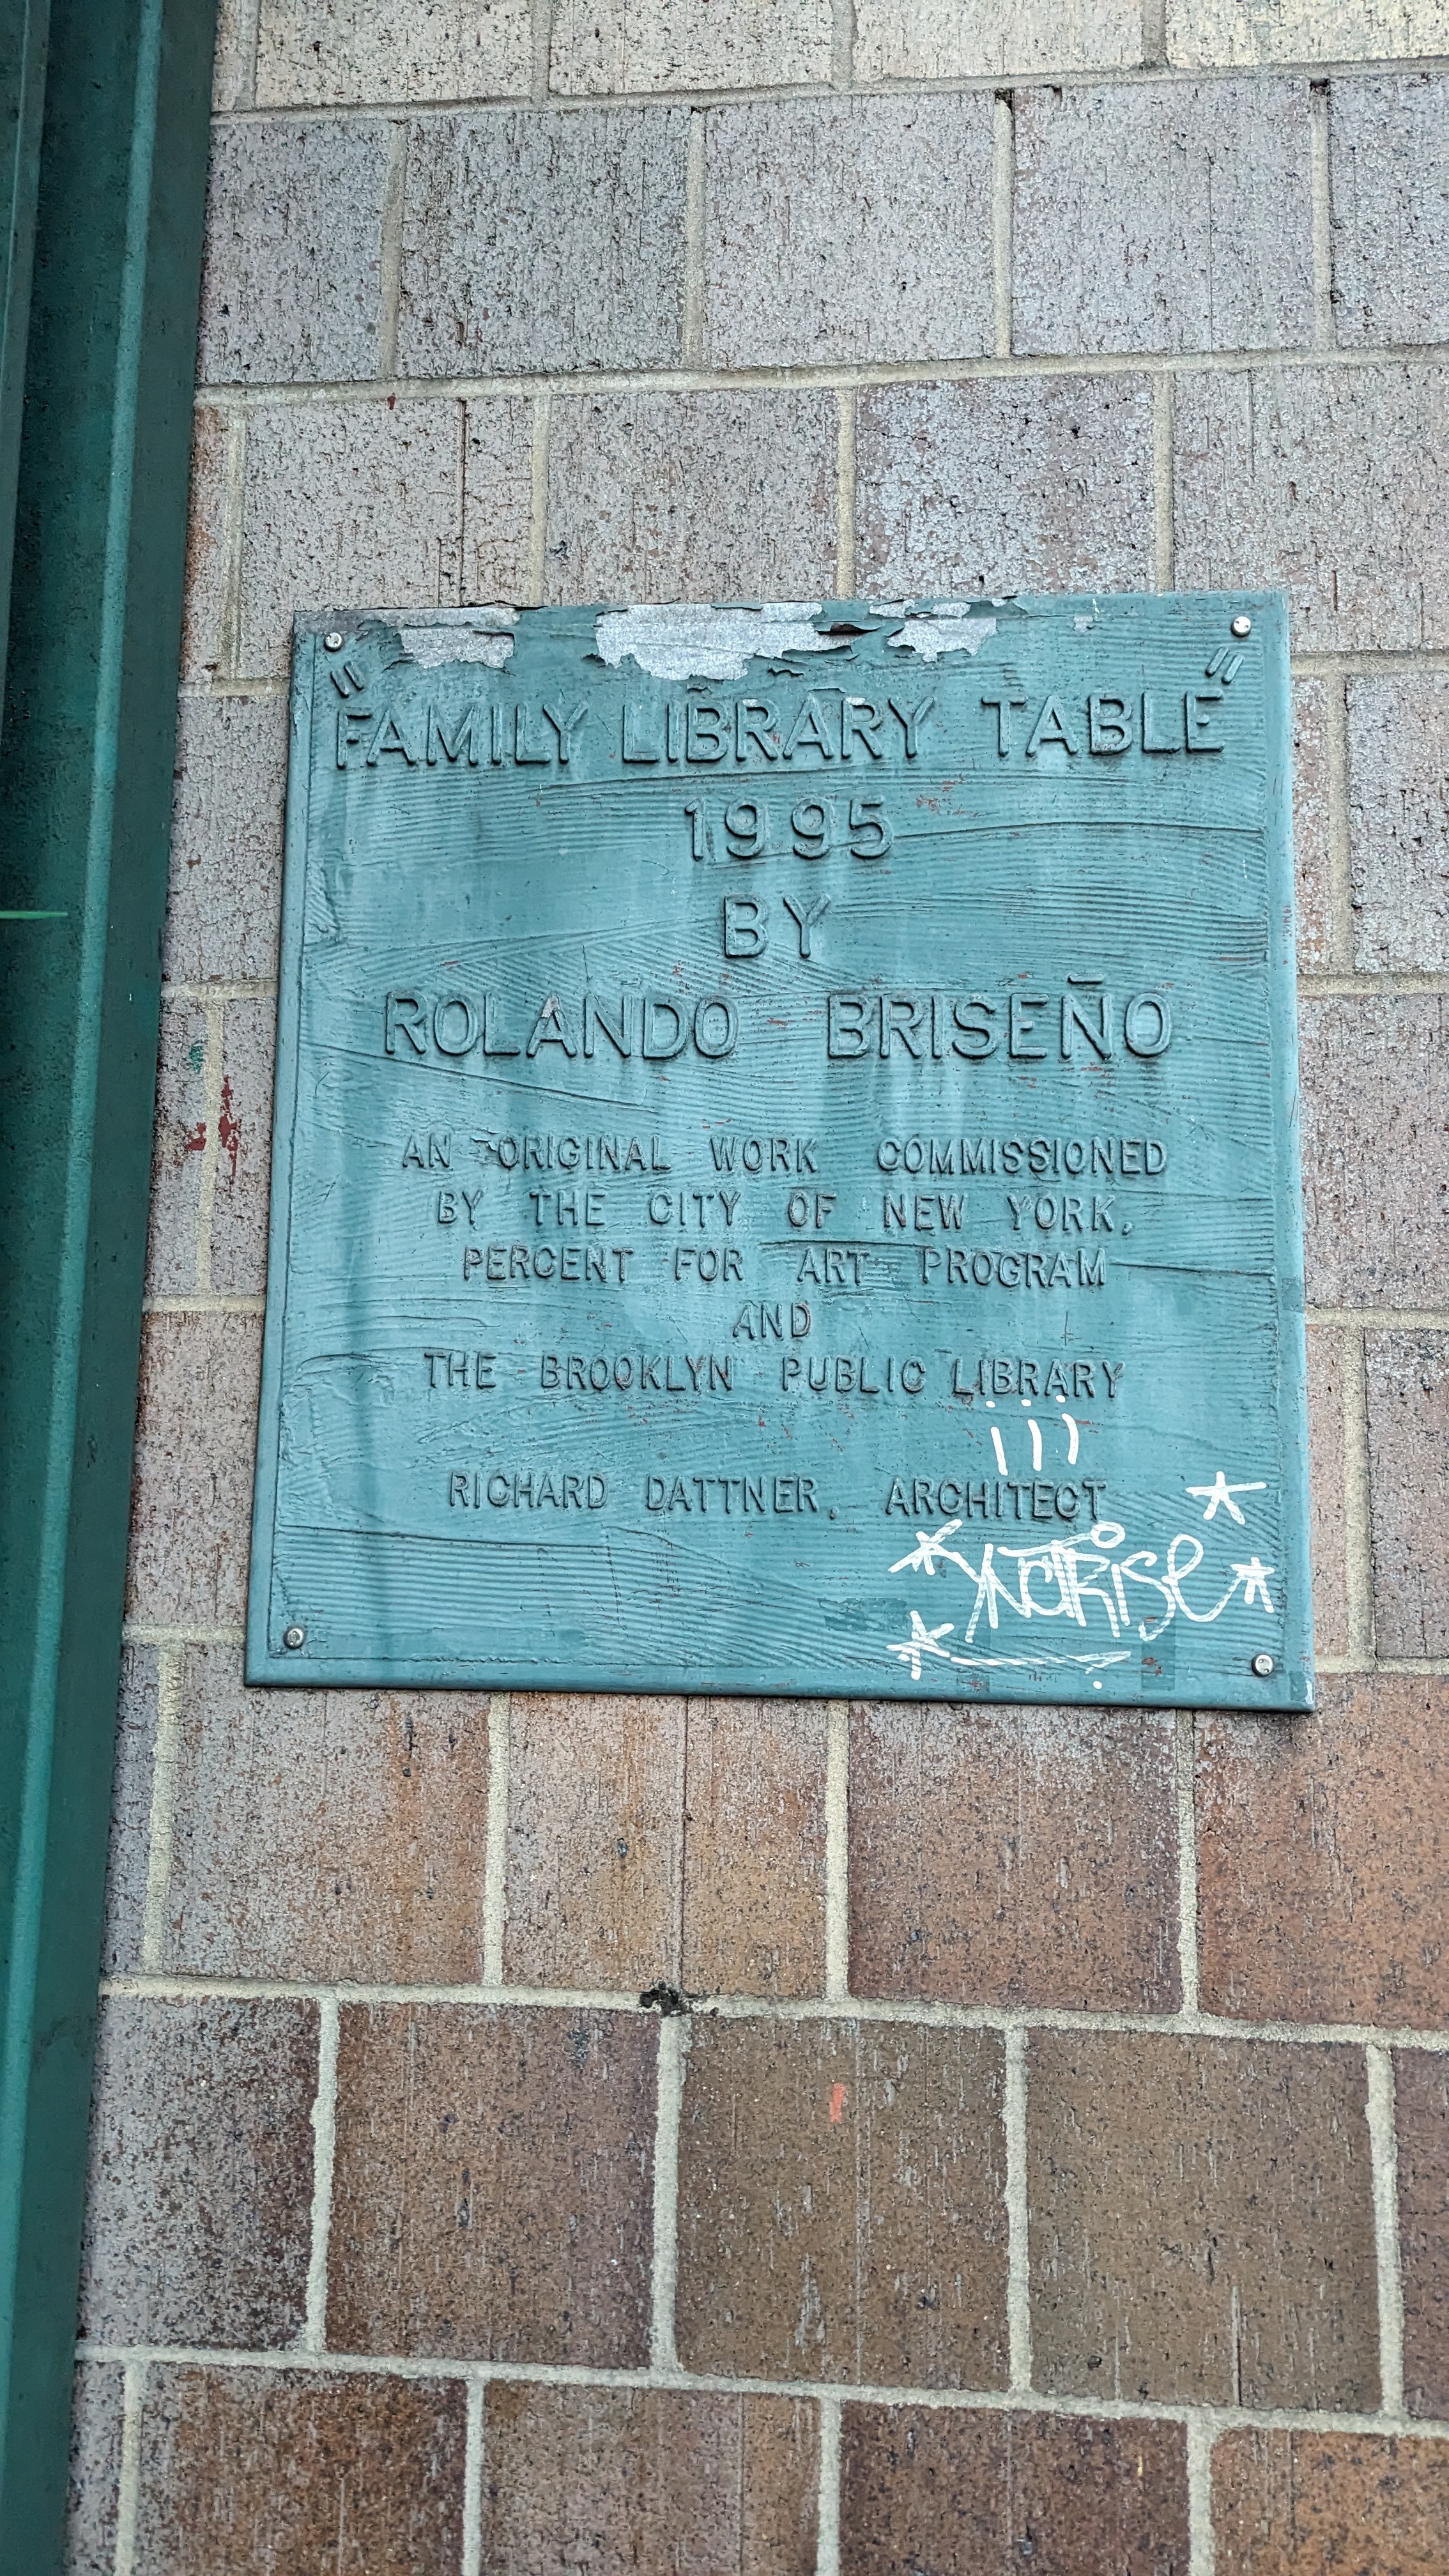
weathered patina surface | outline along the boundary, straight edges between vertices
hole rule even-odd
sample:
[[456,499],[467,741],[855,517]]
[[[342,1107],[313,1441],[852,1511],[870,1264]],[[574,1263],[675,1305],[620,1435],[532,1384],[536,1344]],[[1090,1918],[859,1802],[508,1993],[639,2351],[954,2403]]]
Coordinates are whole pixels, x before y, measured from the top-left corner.
[[251,1678],[1104,1700],[1301,1708],[1311,1699],[1285,630],[1276,598],[1186,595],[923,604],[507,611],[305,621],[296,646],[271,1267],[249,1642]]

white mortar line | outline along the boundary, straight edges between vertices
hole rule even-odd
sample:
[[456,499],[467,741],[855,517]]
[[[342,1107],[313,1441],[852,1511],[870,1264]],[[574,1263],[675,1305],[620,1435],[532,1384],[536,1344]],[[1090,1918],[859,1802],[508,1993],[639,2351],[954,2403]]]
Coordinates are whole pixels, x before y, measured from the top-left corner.
[[1429,1308],[1345,1308],[1308,1306],[1305,1310],[1308,1321],[1336,1325],[1359,1331],[1412,1331],[1424,1329],[1449,1329],[1449,1307]]
[[140,2487],[142,2419],[149,2363],[141,2359],[127,2361],[123,2372],[122,2425],[117,2491],[117,2518],[114,2566],[115,2576],[134,2576]]
[[1195,1716],[1192,1710],[1177,1710],[1174,1719],[1174,1757],[1178,1835],[1178,1946],[1183,2014],[1197,2016],[1200,2006],[1198,1939],[1198,1868],[1195,1799]]
[[175,1627],[141,1621],[128,1621],[123,1624],[123,1640],[128,1643],[161,1645],[224,1644],[241,1645],[245,1639],[245,1631],[239,1627]]
[[197,983],[181,980],[165,979],[162,988],[163,996],[168,999],[205,1004],[224,1003],[234,1000],[275,998],[278,980],[274,977],[224,981],[219,980]]
[[816,2576],[839,2576],[840,2547],[841,2405],[837,2396],[819,2400],[818,2415],[819,2472]]
[[1325,739],[1330,943],[1335,966],[1343,976],[1355,976],[1349,807],[1349,772],[1345,675],[1335,672],[1325,682]]
[[383,384],[397,378],[397,363],[408,136],[407,120],[395,120],[390,124],[382,198],[379,297],[377,340],[377,374]]
[[531,430],[530,483],[531,489],[529,543],[526,588],[528,605],[539,605],[543,602],[546,566],[550,426],[552,396],[549,390],[540,390],[534,396]]
[[1298,976],[1299,998],[1313,999],[1338,995],[1366,999],[1419,995],[1442,997],[1449,988],[1449,975],[1442,971],[1421,973],[1387,969],[1382,971],[1308,972]]
[[837,522],[836,555],[836,595],[847,599],[856,596],[856,457],[857,397],[853,388],[842,388],[837,395],[836,512]]
[[221,500],[222,520],[220,539],[223,566],[216,643],[218,672],[235,677],[240,665],[246,446],[247,425],[244,408],[234,407],[228,415]]
[[140,1957],[143,1975],[156,1972],[161,1966],[173,1863],[176,1774],[178,1762],[185,1648],[178,1644],[164,1644],[158,1652],[157,1713],[152,1755],[152,1787],[148,1828],[147,1873],[143,1910]]
[[833,2004],[846,2000],[849,1994],[849,1711],[847,1701],[833,1700],[827,1703],[825,1803],[825,1898],[824,1989],[826,2002]]
[[1311,198],[1314,346],[1325,351],[1334,348],[1335,334],[1332,295],[1332,232],[1330,154],[1330,98],[1328,81],[1320,78],[1310,82]]
[[1141,42],[1143,68],[1157,70],[1166,66],[1167,46],[1167,0],[1143,0]]
[[265,1298],[260,1296],[231,1296],[200,1290],[189,1295],[147,1298],[143,1302],[143,1313],[150,1315],[224,1314],[259,1315],[265,1313]]
[[504,1980],[504,1937],[506,1922],[511,1702],[509,1693],[495,1693],[490,1696],[488,1715],[488,1806],[484,1861],[481,1971],[485,1988],[502,1988]]
[[[1382,2046],[1449,2056],[1449,2030],[1363,2024],[1255,2022],[1197,2012],[1160,2015],[964,2005],[859,1998],[717,1996],[692,2002],[693,2018],[748,2019],[781,2023],[840,2021],[965,2031],[1099,2033],[1168,2038],[1190,2037],[1299,2046]],[[101,1981],[101,1994],[143,1999],[323,2000],[407,2010],[436,2005],[478,2009],[490,2007],[638,2015],[641,2009],[635,1993],[480,1983],[475,1985],[384,1985],[166,1974],[143,1972],[112,1976]]]
[[682,333],[681,349],[685,358],[699,363],[703,355],[706,312],[705,255],[706,193],[706,112],[698,110],[690,115],[687,150]]
[[482,2546],[482,2493],[485,2381],[475,2375],[469,2377],[467,2388],[465,2449],[460,2576],[481,2576]]
[[255,109],[256,98],[261,0],[235,0],[236,10],[235,52],[238,68],[238,109]]
[[1367,2047],[1367,2114],[1371,2159],[1378,2296],[1381,2408],[1388,2417],[1401,2418],[1404,2412],[1403,2305],[1399,2236],[1395,2078],[1391,2052],[1380,2044]]
[[992,208],[992,282],[994,354],[1003,359],[1011,357],[1013,340],[1012,275],[1013,260],[1014,114],[1010,92],[997,91],[993,104]]
[[1196,2409],[1186,2414],[1186,2483],[1187,2487],[1189,2548],[1187,2576],[1215,2576],[1215,2543],[1212,2520],[1211,2457],[1214,2433],[1213,2419]]
[[323,1999],[319,2006],[317,2091],[311,2115],[314,2132],[314,2184],[311,2214],[311,2239],[305,2302],[305,2321],[299,2348],[310,2355],[325,2350],[329,2244],[334,2174],[339,2013],[336,1999]]
[[1004,2193],[1008,2228],[1008,2272],[1006,2298],[1009,2352],[1009,2391],[1030,2391],[1032,2378],[1030,2283],[1026,2032],[1016,2028],[1005,2035],[1003,2119],[1006,2164]]
[[563,104],[550,98],[551,44],[553,9],[553,0],[532,0],[531,15],[532,55],[532,78],[531,95],[534,104],[551,105]]
[[1373,1554],[1371,1487],[1365,1345],[1362,1331],[1347,1325],[1342,1332],[1341,1359],[1343,1418],[1343,1499],[1345,1519],[1345,1579],[1348,1640],[1352,1654],[1367,1659],[1374,1651]]
[[504,2361],[463,2363],[456,2355],[299,2354],[294,2350],[145,2345],[130,2346],[84,2341],[76,2346],[77,2360],[285,2373],[305,2359],[306,2369],[340,2378],[377,2374],[404,2380],[431,2378],[498,2383],[694,2392],[735,2397],[776,2396],[791,2400],[930,2409],[944,2413],[1022,2413],[1094,2422],[1200,2424],[1212,2439],[1233,2429],[1381,2436],[1389,2430],[1414,2440],[1449,2441],[1449,2421],[1343,2410],[1193,2406],[1187,2402],[1094,2398],[1066,2393],[795,2380],[701,2372],[682,2373]]
[[1171,376],[1164,374],[1152,380],[1153,489],[1154,503],[1154,581],[1159,592],[1169,591],[1174,587],[1175,567],[1174,482],[1174,384]]
[[653,2204],[653,2254],[650,2352],[653,2372],[674,2376],[681,2372],[674,2340],[678,2275],[678,2160],[685,2063],[689,2041],[689,2020],[685,2014],[659,2016],[657,2072],[657,2108]]

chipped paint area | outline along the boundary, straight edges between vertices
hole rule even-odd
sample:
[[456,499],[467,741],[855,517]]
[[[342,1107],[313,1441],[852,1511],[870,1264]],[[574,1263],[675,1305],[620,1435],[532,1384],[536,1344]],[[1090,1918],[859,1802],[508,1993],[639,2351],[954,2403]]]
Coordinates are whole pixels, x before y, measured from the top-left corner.
[[423,669],[443,668],[456,663],[478,664],[497,669],[505,667],[513,655],[514,637],[510,629],[513,611],[490,612],[487,620],[472,618],[464,622],[453,618],[424,624],[400,623],[397,631],[404,654]]
[[984,641],[997,631],[997,619],[966,604],[945,603],[931,615],[912,616],[888,641],[890,649],[913,652],[930,665],[946,653],[962,651],[975,656]]
[[836,652],[848,648],[849,637],[821,633],[811,621],[820,614],[820,602],[720,608],[696,604],[641,608],[601,614],[596,623],[596,649],[602,662],[614,669],[627,657],[653,676],[668,680],[743,680],[752,660],[798,653]]

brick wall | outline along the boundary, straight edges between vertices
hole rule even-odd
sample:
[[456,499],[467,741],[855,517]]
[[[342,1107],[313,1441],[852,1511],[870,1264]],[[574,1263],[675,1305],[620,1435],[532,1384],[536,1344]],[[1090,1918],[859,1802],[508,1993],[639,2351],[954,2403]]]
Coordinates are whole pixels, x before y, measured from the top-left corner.
[[[220,53],[142,1407],[77,2416],[72,2576],[545,2576],[585,2568],[819,2576],[1282,2576],[1449,2569],[1449,1581],[1441,1538],[1449,1433],[1449,783],[1449,5],[1412,0],[395,0],[226,0]],[[296,606],[1211,584],[1283,584],[1294,600],[1318,1714],[1294,1722],[1105,1711],[245,1691],[239,1676],[261,1303],[289,620]]]

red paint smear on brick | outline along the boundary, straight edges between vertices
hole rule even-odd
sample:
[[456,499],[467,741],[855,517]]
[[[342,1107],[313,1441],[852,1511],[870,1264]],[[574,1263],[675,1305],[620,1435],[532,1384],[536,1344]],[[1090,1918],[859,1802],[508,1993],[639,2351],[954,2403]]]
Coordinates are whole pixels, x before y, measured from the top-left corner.
[[232,1091],[230,1077],[223,1079],[218,1130],[221,1150],[228,1156],[232,1186],[236,1184],[241,1131],[240,1121],[232,1114]]
[[199,1121],[193,1130],[183,1136],[182,1143],[182,1153],[193,1153],[203,1151],[206,1143],[206,1125],[204,1121]]
[[829,2117],[832,2124],[839,2124],[842,2118],[844,2106],[847,2096],[847,2086],[843,2083],[838,2082],[832,2086],[829,2109]]

